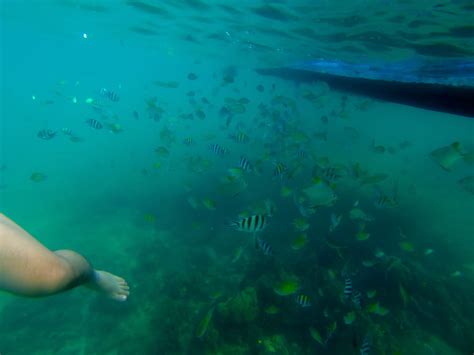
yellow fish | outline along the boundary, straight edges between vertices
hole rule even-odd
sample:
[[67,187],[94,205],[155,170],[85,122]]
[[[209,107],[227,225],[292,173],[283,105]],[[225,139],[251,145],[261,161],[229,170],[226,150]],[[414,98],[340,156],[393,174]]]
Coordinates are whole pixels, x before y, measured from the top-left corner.
[[291,248],[294,250],[298,250],[302,248],[306,245],[308,240],[307,235],[303,233],[304,234],[301,234],[294,239],[291,244]]
[[216,208],[216,203],[215,201],[208,198],[205,199],[204,198],[202,202],[205,207],[210,210],[215,210]]

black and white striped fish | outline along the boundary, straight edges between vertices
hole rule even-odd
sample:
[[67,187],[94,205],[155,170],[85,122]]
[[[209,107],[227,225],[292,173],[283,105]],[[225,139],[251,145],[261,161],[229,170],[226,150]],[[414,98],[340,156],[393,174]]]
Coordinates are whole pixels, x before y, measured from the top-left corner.
[[307,152],[305,150],[301,149],[299,149],[296,154],[297,158],[301,160],[305,159],[307,156]]
[[367,335],[364,339],[364,340],[360,349],[360,355],[369,355],[371,350],[371,339],[369,335]]
[[279,162],[275,164],[274,171],[273,173],[274,177],[282,177],[285,172],[286,172],[287,168],[283,163]]
[[231,222],[230,225],[237,230],[243,232],[255,233],[263,230],[267,225],[268,221],[266,215],[253,215],[248,217],[243,218]]
[[209,145],[209,150],[210,150],[214,153],[218,155],[223,155],[228,153],[228,150],[225,148],[216,143],[213,143]]
[[102,129],[103,127],[102,123],[101,123],[97,120],[92,118],[85,121],[89,126],[95,129]]
[[104,88],[101,88],[100,93],[101,96],[106,98],[114,102],[120,101],[118,100],[120,99],[119,97],[115,92],[108,90]]
[[37,136],[41,139],[46,140],[50,140],[55,137],[57,133],[56,132],[49,129],[41,129],[37,134]]
[[256,248],[261,250],[265,256],[272,256],[273,254],[273,250],[271,246],[264,240],[260,238],[256,237],[258,238],[255,238],[256,246]]
[[378,209],[389,208],[393,208],[398,206],[398,203],[395,198],[393,198],[387,195],[380,193],[382,194],[379,194],[374,202],[375,207]]
[[352,297],[352,302],[353,302],[356,309],[361,309],[361,293],[359,291],[355,291]]
[[353,290],[352,280],[350,278],[346,277],[345,279],[344,294],[344,299],[348,300],[349,298],[350,300]]
[[184,139],[183,142],[185,145],[189,146],[193,145],[194,141],[192,137],[188,137]]
[[311,304],[310,300],[308,296],[303,294],[301,294],[296,297],[296,302],[302,307],[307,307],[311,306]]
[[70,128],[64,127],[66,128],[62,128],[61,130],[63,134],[68,136],[72,136],[73,134]]
[[240,131],[235,135],[235,140],[239,143],[244,143],[248,141],[249,139],[249,138],[244,132]]
[[248,159],[243,156],[240,157],[239,166],[240,168],[245,171],[250,171],[252,170],[252,166]]
[[323,170],[323,175],[326,180],[330,182],[334,182],[335,181],[341,177],[340,172],[334,167],[328,167],[324,169]]

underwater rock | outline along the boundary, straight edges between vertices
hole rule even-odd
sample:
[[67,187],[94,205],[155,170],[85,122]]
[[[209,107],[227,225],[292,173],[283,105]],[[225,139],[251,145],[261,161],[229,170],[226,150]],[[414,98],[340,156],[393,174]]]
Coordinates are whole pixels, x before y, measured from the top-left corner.
[[258,306],[257,293],[255,289],[256,288],[248,287],[242,291],[232,298],[226,302],[218,304],[218,312],[221,317],[227,321],[232,323],[241,324],[247,323],[251,322],[255,320],[258,314]]

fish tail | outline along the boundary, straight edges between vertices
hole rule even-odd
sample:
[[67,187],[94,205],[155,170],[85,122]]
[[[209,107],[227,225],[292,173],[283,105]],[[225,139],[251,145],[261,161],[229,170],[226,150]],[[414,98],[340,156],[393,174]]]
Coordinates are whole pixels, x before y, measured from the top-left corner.
[[238,229],[239,227],[239,221],[237,220],[229,220],[227,221],[226,222],[226,226],[229,228],[234,229]]

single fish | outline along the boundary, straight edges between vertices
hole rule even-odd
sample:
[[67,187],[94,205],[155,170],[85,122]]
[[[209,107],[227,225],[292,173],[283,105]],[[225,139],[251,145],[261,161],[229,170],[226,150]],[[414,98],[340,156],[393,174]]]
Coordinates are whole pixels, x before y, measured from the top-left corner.
[[429,248],[425,250],[424,253],[425,256],[431,255],[434,251],[433,249]]
[[216,208],[216,202],[214,200],[207,198],[206,198],[202,200],[203,205],[208,209],[211,210],[215,210]]
[[217,143],[213,143],[208,146],[209,150],[210,150],[217,155],[222,156],[228,153],[228,150],[225,148],[224,148],[218,144]]
[[385,153],[386,149],[384,146],[380,145],[375,145],[375,141],[373,140],[371,145],[370,148],[371,151],[377,154],[381,154]]
[[370,299],[374,298],[377,293],[377,291],[375,290],[368,290],[366,293],[368,298]]
[[195,113],[197,118],[201,120],[204,120],[206,117],[206,115],[204,111],[200,109],[197,109]]
[[308,240],[307,235],[303,233],[303,234],[298,235],[292,242],[291,244],[291,248],[294,250],[299,250],[301,249],[307,244]]
[[285,279],[277,283],[274,288],[275,293],[276,293],[281,296],[287,296],[295,293],[300,289],[300,285],[299,280],[293,277],[289,278]]
[[72,136],[73,134],[70,128],[64,127],[66,128],[62,128],[61,131],[64,135],[68,136]]
[[190,72],[187,76],[188,80],[196,80],[198,77],[196,74],[191,72],[191,74]]
[[146,213],[144,216],[144,220],[149,223],[155,223],[156,221],[156,215],[155,215],[151,213]]
[[123,131],[123,129],[121,125],[117,123],[107,123],[106,126],[108,130],[112,133],[119,133]]
[[394,208],[398,206],[398,203],[394,197],[391,197],[385,194],[380,193],[377,197],[374,203],[375,207],[379,209],[388,208]]
[[203,337],[206,333],[209,326],[209,324],[212,318],[215,307],[214,304],[206,313],[205,315],[198,324],[198,325],[196,329],[196,337],[200,338]]
[[265,313],[270,315],[274,315],[279,313],[280,311],[281,310],[277,307],[273,305],[267,306],[264,310]]
[[281,195],[283,197],[288,197],[292,194],[292,190],[286,186],[283,186],[281,190],[280,196]]
[[344,299],[346,300],[350,299],[353,291],[353,286],[352,281],[350,278],[346,277],[345,280],[345,284],[343,294],[344,292]]
[[244,171],[252,171],[253,169],[252,165],[248,159],[246,157],[242,156],[241,155],[239,163],[239,167]]
[[287,170],[287,168],[283,163],[279,162],[275,164],[273,174],[274,177],[279,177],[281,178]]
[[273,250],[271,246],[264,240],[260,238],[256,237],[255,239],[256,243],[256,248],[262,251],[264,255],[268,256],[272,256],[273,254]]
[[349,325],[353,323],[356,318],[356,315],[354,311],[352,311],[348,313],[344,316],[344,323],[347,325]]
[[369,355],[371,350],[371,340],[370,336],[367,335],[364,339],[364,340],[360,349],[360,355]]
[[331,223],[329,227],[329,232],[332,233],[339,225],[341,221],[342,217],[342,215],[337,216],[337,215],[333,213],[332,212],[330,217],[331,219]]
[[301,232],[303,232],[307,230],[310,226],[309,222],[305,219],[300,217],[297,217],[293,222],[295,229]]
[[168,157],[170,153],[168,149],[167,148],[163,146],[160,146],[155,149],[155,153],[160,157]]
[[296,297],[296,301],[300,306],[304,308],[307,307],[311,306],[310,298],[307,295],[301,294],[297,296]]
[[186,146],[190,146],[193,145],[194,142],[192,137],[188,137],[184,139],[183,142]]
[[370,238],[370,234],[367,232],[362,228],[357,232],[356,237],[356,239],[359,241],[364,241]]
[[179,85],[179,83],[174,81],[154,81],[154,84],[160,87],[167,88],[177,88]]
[[267,225],[268,221],[266,215],[254,215],[242,218],[231,222],[229,225],[239,231],[244,232],[255,233],[263,230]]
[[100,92],[100,96],[104,97],[114,102],[120,101],[118,100],[120,99],[119,97],[115,92],[108,90],[105,88],[101,88]]
[[85,121],[87,125],[88,125],[93,128],[98,130],[103,128],[103,125],[97,120],[92,118]]
[[450,145],[436,149],[430,153],[431,156],[435,161],[440,166],[447,171],[451,171],[456,163],[458,161],[463,158],[463,153],[461,149],[461,145],[459,142],[455,142]]
[[316,329],[312,327],[310,327],[309,330],[311,337],[317,342],[321,345],[323,346],[325,345],[325,341],[323,341],[322,337],[319,331]]
[[249,136],[245,133],[242,131],[240,131],[233,135],[230,135],[230,138],[234,140],[235,142],[240,143],[245,143],[249,141]]
[[49,140],[53,139],[56,135],[57,134],[56,132],[49,129],[42,129],[37,133],[37,137],[44,140]]
[[244,171],[242,168],[238,167],[228,168],[227,170],[229,174],[229,175],[224,178],[222,182],[222,183],[226,184],[227,183],[231,183],[235,181],[237,179],[242,179],[244,175]]
[[31,174],[30,179],[35,182],[41,182],[45,180],[46,179],[46,175],[42,173],[38,172],[35,172]]
[[382,316],[384,316],[389,313],[389,310],[386,308],[380,305],[379,302],[378,302],[368,306],[367,310],[371,313],[376,314]]
[[358,291],[353,292],[352,301],[356,309],[361,309],[361,298],[362,296],[360,292]]

